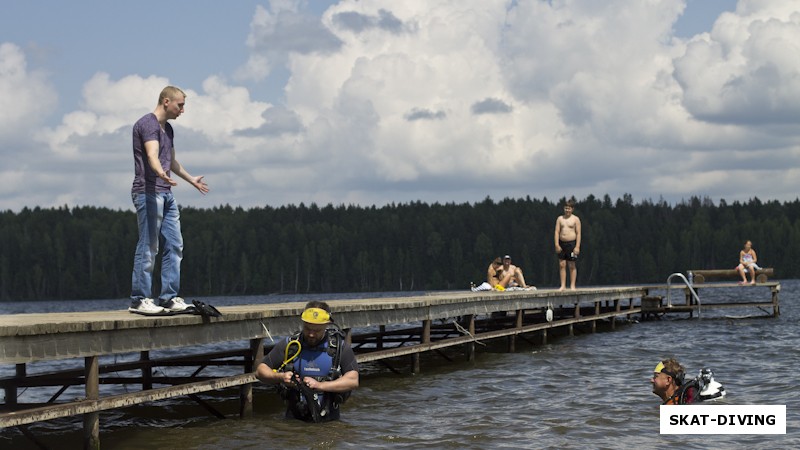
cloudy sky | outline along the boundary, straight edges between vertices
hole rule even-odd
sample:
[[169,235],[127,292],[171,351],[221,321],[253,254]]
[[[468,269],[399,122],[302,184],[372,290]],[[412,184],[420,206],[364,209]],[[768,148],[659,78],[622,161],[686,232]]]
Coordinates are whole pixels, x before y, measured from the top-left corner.
[[129,192],[133,174],[131,125],[154,108],[161,87],[173,83],[188,92],[185,114],[175,121],[177,158],[193,175],[204,175],[212,190],[205,198],[183,181],[174,190],[180,204],[201,207],[279,205],[293,203],[381,205],[395,201],[458,202],[507,197],[620,196],[676,202],[694,195],[729,200],[795,200],[800,172],[800,0],[519,0],[221,1],[55,2],[33,0],[4,7],[0,24],[0,209],[87,205],[131,209]]

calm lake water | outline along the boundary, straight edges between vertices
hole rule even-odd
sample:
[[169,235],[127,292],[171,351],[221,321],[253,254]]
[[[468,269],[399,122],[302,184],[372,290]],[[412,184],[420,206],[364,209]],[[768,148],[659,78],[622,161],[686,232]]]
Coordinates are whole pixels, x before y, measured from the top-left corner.
[[[567,449],[602,448],[613,449],[800,448],[800,393],[795,389],[800,343],[798,301],[800,297],[800,280],[782,280],[781,317],[733,319],[724,317],[765,314],[757,309],[704,312],[702,320],[673,317],[657,321],[617,325],[616,331],[557,338],[542,347],[518,341],[517,353],[505,353],[503,343],[481,347],[472,363],[453,351],[454,363],[432,354],[423,357],[421,374],[395,374],[376,365],[362,365],[361,388],[344,404],[341,422],[313,425],[284,419],[281,401],[271,388],[259,387],[255,393],[255,417],[238,420],[236,389],[203,397],[228,416],[227,420],[214,419],[192,401],[181,398],[101,414],[101,447],[121,449],[163,448],[195,449],[343,449],[382,448],[421,449],[552,448]],[[728,392],[725,404],[787,404],[787,434],[782,436],[696,436],[659,434],[659,400],[651,391],[649,377],[657,361],[667,356],[677,357],[694,377],[701,367],[711,367]],[[128,306],[125,300],[69,302],[0,303],[0,314],[38,311],[114,310]],[[66,419],[29,426],[51,448],[82,448],[80,420]],[[232,297],[202,299],[216,306],[354,297],[337,295]],[[701,300],[768,300],[768,289],[744,287],[701,292]],[[0,445],[4,448],[37,448],[16,430],[0,431]],[[77,362],[70,361],[29,366],[29,374],[64,367]],[[53,394],[22,392],[20,402],[31,402]],[[82,396],[82,387],[64,393],[63,400]],[[0,366],[0,377],[13,373],[13,366]],[[105,361],[132,359],[139,355],[120,355]],[[103,396],[121,387],[101,386]],[[164,367],[163,372],[174,376],[180,369]]]

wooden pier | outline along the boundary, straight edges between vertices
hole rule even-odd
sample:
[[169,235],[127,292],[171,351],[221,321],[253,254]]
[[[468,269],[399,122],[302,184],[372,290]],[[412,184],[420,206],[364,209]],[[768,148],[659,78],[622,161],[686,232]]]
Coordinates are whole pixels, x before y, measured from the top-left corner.
[[[5,393],[5,402],[0,410],[0,428],[16,427],[35,441],[25,426],[30,423],[83,414],[84,448],[99,448],[99,412],[180,396],[188,396],[216,415],[216,411],[195,394],[238,386],[240,401],[239,415],[244,417],[252,414],[254,371],[274,337],[290,335],[300,328],[299,318],[305,303],[279,303],[220,307],[223,317],[210,319],[191,315],[148,317],[121,311],[9,315],[0,317],[0,364],[15,366],[15,375],[0,380]],[[410,357],[411,371],[420,372],[420,353],[441,350],[450,347],[462,348],[467,359],[474,358],[477,342],[506,337],[509,351],[515,351],[516,338],[535,333],[539,342],[547,342],[549,330],[571,335],[577,325],[594,333],[600,321],[615,329],[618,318],[629,319],[635,315],[698,311],[693,298],[686,293],[686,303],[668,308],[650,294],[667,286],[641,286],[587,288],[562,292],[551,290],[505,292],[454,292],[405,297],[330,301],[334,320],[344,330],[356,353],[359,363],[378,361],[389,366],[391,358]],[[151,352],[188,348],[226,342],[241,343],[241,348],[231,351],[153,358]],[[28,375],[27,364],[65,359],[83,359],[83,369]],[[46,404],[23,404],[18,402],[19,388],[61,387]],[[154,367],[198,367],[191,375],[182,377],[157,376]],[[779,283],[766,283],[772,294],[769,302],[748,303],[743,306],[772,306],[777,317]],[[59,401],[60,395],[71,386],[85,386],[85,397],[72,401]],[[100,385],[140,386],[141,390],[102,396]],[[139,357],[132,361],[101,365],[99,357],[133,353]],[[203,376],[201,371],[210,366],[233,367],[234,373],[222,376]],[[120,376],[119,372],[136,373],[132,376]],[[703,311],[715,305],[702,304]],[[703,290],[716,287],[708,283]],[[673,287],[672,292],[687,291]]]
[[734,309],[758,309],[766,314],[770,314],[774,317],[778,317],[780,313],[779,295],[781,287],[780,282],[768,282],[742,286],[735,282],[727,283],[714,283],[694,284],[693,289],[699,298],[701,292],[710,289],[725,289],[738,290],[743,294],[751,294],[754,288],[769,289],[770,295],[768,299],[760,301],[737,301],[720,303],[716,302],[706,303],[697,301],[688,289],[684,288],[673,287],[673,291],[680,290],[684,295],[672,297],[671,306],[663,296],[644,297],[641,305],[643,318],[671,313],[688,313],[691,318],[705,310]]

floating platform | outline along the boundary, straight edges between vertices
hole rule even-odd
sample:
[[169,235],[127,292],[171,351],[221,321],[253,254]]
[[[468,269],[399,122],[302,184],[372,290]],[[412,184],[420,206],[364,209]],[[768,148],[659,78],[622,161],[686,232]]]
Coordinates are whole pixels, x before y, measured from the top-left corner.
[[[36,438],[26,429],[25,424],[83,414],[85,448],[99,448],[99,412],[180,396],[189,396],[214,414],[214,409],[195,394],[234,387],[239,387],[240,417],[252,414],[254,370],[275,337],[291,335],[301,327],[299,319],[304,302],[219,307],[224,316],[216,318],[188,315],[157,317],[137,315],[122,311],[6,315],[0,317],[0,364],[14,365],[15,376],[0,379],[6,401],[0,408],[0,428],[16,427],[32,439]],[[686,296],[670,305],[650,293],[666,290],[667,285],[582,288],[574,291],[452,292],[405,297],[329,301],[334,319],[345,332],[356,353],[359,363],[378,361],[395,371],[390,362],[391,358],[410,357],[411,371],[420,372],[420,353],[441,350],[450,347],[462,348],[467,359],[475,358],[475,344],[488,339],[508,338],[508,351],[515,351],[516,338],[536,333],[539,342],[547,342],[548,332],[558,330],[571,336],[576,325],[595,332],[599,321],[615,328],[618,319],[629,320],[635,315],[646,316],[680,312],[692,314],[708,308],[729,307],[722,304],[697,304],[686,288],[672,287],[671,292],[682,291]],[[176,357],[150,358],[152,352],[243,340],[241,349]],[[83,358],[83,369],[31,375],[27,375],[27,363]],[[18,402],[19,388],[61,387],[45,404],[22,404]],[[779,314],[778,295],[781,285],[775,282],[756,285],[771,289],[770,301],[739,303],[735,307],[772,306],[774,317]],[[156,376],[155,367],[198,367],[191,375],[182,377]],[[139,355],[136,361],[99,365],[99,357],[131,353]],[[141,390],[111,395],[101,395],[100,385],[140,386]],[[75,385],[85,385],[85,397],[72,401],[58,401],[63,392]],[[238,373],[222,376],[202,376],[202,371],[209,366],[239,368]],[[727,284],[704,284],[702,290],[732,286]],[[136,373],[132,376],[120,376],[119,372]]]

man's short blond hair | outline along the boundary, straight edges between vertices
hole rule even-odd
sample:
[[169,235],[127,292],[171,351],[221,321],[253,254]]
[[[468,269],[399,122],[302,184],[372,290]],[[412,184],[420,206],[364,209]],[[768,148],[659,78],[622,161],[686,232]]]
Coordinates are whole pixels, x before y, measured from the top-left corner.
[[685,373],[685,369],[677,360],[673,358],[669,358],[661,361],[663,368],[661,372],[666,374],[672,377],[676,385],[680,385],[682,380],[681,374]]
[[186,95],[180,88],[173,86],[168,86],[163,88],[160,94],[158,103],[159,105],[163,103],[166,98],[173,100],[179,95],[183,96],[185,99]]

